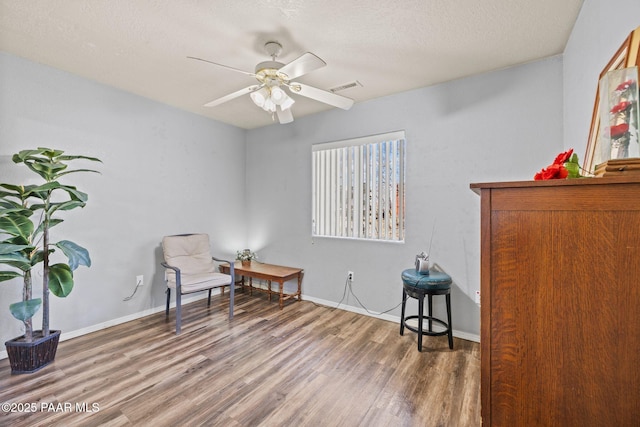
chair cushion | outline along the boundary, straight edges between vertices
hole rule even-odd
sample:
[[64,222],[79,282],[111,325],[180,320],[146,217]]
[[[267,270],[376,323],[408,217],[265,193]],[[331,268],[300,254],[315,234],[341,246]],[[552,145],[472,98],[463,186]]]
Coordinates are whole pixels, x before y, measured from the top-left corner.
[[445,290],[450,288],[452,281],[451,277],[446,273],[434,270],[430,270],[429,275],[424,275],[417,272],[414,268],[403,270],[401,276],[404,284],[412,287],[436,290]]
[[[164,259],[167,264],[179,268],[181,272],[181,293],[190,293],[214,287],[227,285],[231,283],[231,276],[217,272],[210,251],[209,237],[206,233],[176,236],[165,236],[162,241]],[[176,288],[175,271],[166,268],[167,284],[170,288]]]
[[[225,286],[231,284],[231,279],[230,275],[223,274],[218,272],[210,273],[193,274],[193,275],[183,273],[181,272],[181,293],[183,294],[195,292],[221,286]],[[173,274],[173,280],[168,280],[167,285],[174,290],[176,286],[175,278],[175,274]]]

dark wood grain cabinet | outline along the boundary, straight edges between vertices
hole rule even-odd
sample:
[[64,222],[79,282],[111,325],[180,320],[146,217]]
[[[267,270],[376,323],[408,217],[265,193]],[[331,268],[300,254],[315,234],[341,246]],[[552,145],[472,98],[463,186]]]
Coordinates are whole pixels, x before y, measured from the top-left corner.
[[640,426],[640,178],[616,178],[471,184],[471,188],[481,196],[481,385],[483,426]]

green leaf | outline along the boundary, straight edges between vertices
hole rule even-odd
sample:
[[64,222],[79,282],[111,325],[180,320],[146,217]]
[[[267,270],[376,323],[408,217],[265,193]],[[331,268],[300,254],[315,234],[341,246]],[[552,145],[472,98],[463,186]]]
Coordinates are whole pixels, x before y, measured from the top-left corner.
[[70,268],[67,264],[54,264],[49,267],[49,282],[48,286],[50,291],[57,297],[65,297],[71,293],[74,284],[73,279],[73,274]]
[[19,245],[31,245],[31,241],[21,236],[13,236],[15,237],[4,239],[4,243],[8,244]]
[[[44,258],[44,252],[43,250],[39,250],[31,256],[31,265],[34,266],[41,262],[43,262]],[[54,251],[53,249],[49,249],[49,254],[53,253]]]
[[3,207],[0,210],[0,216],[6,216],[10,214],[15,214],[26,217],[30,217],[33,213],[30,209],[28,209],[17,203],[14,203],[3,199],[0,203],[0,207]]
[[51,159],[61,156],[64,152],[65,151],[60,150],[52,149],[44,147],[38,147],[38,151],[39,149],[43,155]]
[[27,195],[37,195],[37,197],[42,198],[41,195],[49,193],[51,191],[63,187],[60,183],[56,181],[51,181],[44,184],[31,188],[27,193]]
[[103,162],[99,159],[94,157],[90,157],[81,155],[61,155],[57,157],[59,161],[67,161],[77,159],[83,159],[92,161]]
[[61,163],[42,160],[38,160],[31,163],[31,167],[38,172],[42,172],[50,176],[55,178],[56,174],[64,170],[68,167],[66,164]]
[[0,264],[10,265],[11,266],[19,269],[23,271],[27,271],[31,269],[32,266],[30,260],[22,254],[16,252],[9,254],[0,254]]
[[573,153],[571,157],[567,163],[566,161],[564,165],[568,172],[568,178],[572,179],[573,178],[579,178],[581,177],[580,172],[580,167],[578,161],[578,157],[576,153]]
[[1,183],[0,186],[1,187],[12,191],[12,193],[22,193],[23,191],[23,186],[10,184],[5,183]]
[[21,277],[23,276],[19,273],[12,271],[0,271],[0,282],[5,281],[7,281],[17,277]]
[[80,265],[91,267],[91,261],[89,253],[86,249],[80,246],[73,242],[66,240],[62,240],[54,245],[58,246],[67,257],[69,261],[69,268],[73,271]]
[[4,199],[8,197],[13,197],[21,199],[24,192],[24,187],[20,186],[3,183],[4,184],[0,184],[0,185],[4,190],[0,190],[0,196]]
[[579,178],[580,174],[579,165],[575,163],[568,162],[564,164],[566,169],[567,169],[568,173],[568,178]]
[[58,210],[68,211],[74,209],[78,207],[83,207],[87,204],[81,201],[75,200],[70,200],[65,202],[52,204],[48,212],[50,216]]
[[72,200],[76,200],[80,201],[85,202],[88,200],[88,195],[85,193],[81,191],[77,190],[77,188],[73,186],[61,186],[60,189],[67,192],[71,198]]
[[36,150],[22,150],[18,153],[13,155],[12,159],[14,163],[21,163],[25,161],[25,159],[31,158],[32,157],[38,155],[47,150],[48,149],[42,148],[40,148]]
[[47,182],[55,180],[54,179],[54,175],[53,175],[47,170],[42,170],[37,166],[33,167],[35,163],[36,165],[39,159],[25,159],[24,164],[31,170],[36,173]]
[[[77,169],[73,170],[65,171],[59,174],[58,177],[60,177],[69,174],[79,172],[87,172],[96,173],[100,174],[100,172],[95,170],[89,169]],[[97,159],[96,159],[94,160],[101,161]]]
[[63,155],[64,151],[60,150],[55,150],[41,147],[36,150],[24,150],[13,156],[14,163],[23,163],[33,171],[49,182],[69,173],[80,172],[98,172],[86,169],[70,171],[66,170],[68,166],[65,162],[78,159],[101,162],[100,160],[94,157],[78,155]]
[[4,231],[7,234],[14,236],[21,236],[27,239],[29,238],[33,231],[33,224],[31,220],[27,217],[23,215],[16,213],[11,213],[0,217],[0,230]]
[[[44,210],[46,206],[44,205],[46,204],[35,204],[35,203],[31,205],[30,208],[33,211]],[[45,195],[40,199],[45,200],[46,200],[47,196]]]
[[41,305],[42,301],[39,297],[36,299],[32,299],[11,304],[10,309],[11,313],[15,318],[24,322],[32,317],[39,309]]
[[32,246],[26,245],[17,245],[4,242],[0,242],[0,255],[23,251],[23,250],[27,249],[32,250],[33,248]]
[[[49,222],[49,229],[65,221],[61,219],[50,219]],[[34,234],[34,235],[38,235],[43,232],[44,228],[44,222],[40,223]]]
[[44,201],[47,198],[49,193],[54,191],[59,190],[67,192],[71,200],[78,200],[84,202],[88,201],[88,196],[85,192],[80,191],[74,186],[63,185],[56,181],[52,181],[32,189],[31,190],[28,195],[37,197]]
[[68,166],[65,162],[79,159],[98,162],[102,162],[98,158],[80,155],[63,155],[64,151],[41,147],[35,150],[23,150],[16,154],[12,158],[15,163],[23,163],[32,170],[49,182],[54,180],[63,175],[76,172],[99,172],[92,170],[84,169],[69,171],[65,170]]

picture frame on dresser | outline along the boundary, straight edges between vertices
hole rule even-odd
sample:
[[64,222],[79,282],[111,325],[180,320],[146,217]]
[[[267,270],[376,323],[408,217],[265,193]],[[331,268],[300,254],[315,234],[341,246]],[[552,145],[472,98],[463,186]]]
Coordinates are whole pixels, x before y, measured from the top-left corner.
[[640,26],[633,31],[628,36],[607,64],[600,74],[595,98],[586,151],[583,163],[583,169],[589,173],[593,173],[596,166],[601,163],[610,159],[602,157],[602,134],[600,130],[601,124],[601,113],[603,100],[600,94],[602,81],[609,72],[631,67],[640,67]]

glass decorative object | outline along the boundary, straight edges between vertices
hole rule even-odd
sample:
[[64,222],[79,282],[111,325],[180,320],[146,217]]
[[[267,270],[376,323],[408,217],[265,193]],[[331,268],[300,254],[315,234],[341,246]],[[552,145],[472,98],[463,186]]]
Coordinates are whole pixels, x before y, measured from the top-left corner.
[[633,157],[640,157],[640,151],[638,129],[639,120],[638,95],[638,67],[630,67],[609,71],[601,78],[599,86],[600,90],[600,127],[601,141],[600,146],[601,152],[595,155],[602,161]]

